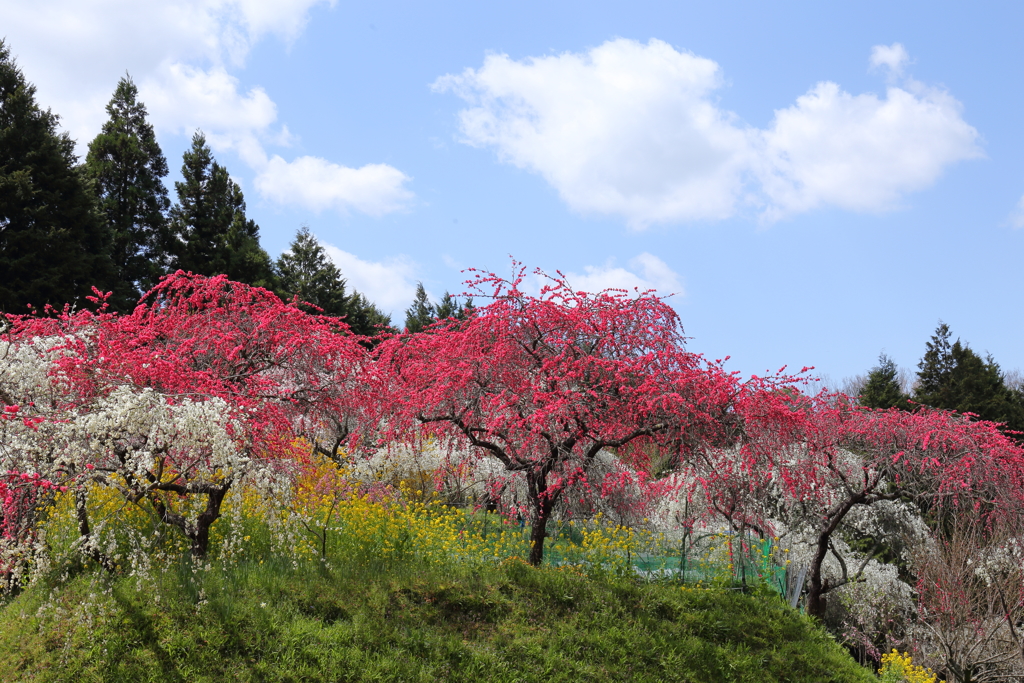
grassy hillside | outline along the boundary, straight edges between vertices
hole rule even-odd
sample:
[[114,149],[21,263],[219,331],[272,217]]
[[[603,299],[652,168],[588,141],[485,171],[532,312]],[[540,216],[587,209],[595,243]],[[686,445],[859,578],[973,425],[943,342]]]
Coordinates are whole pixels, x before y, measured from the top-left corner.
[[230,570],[192,571],[186,567],[159,574],[157,579],[115,578],[87,570],[51,589],[43,581],[5,604],[0,613],[0,681],[681,681],[722,683],[730,681],[816,683],[878,680],[807,619],[786,608],[777,596],[768,592],[747,595],[722,589],[688,589],[666,584],[645,584],[615,576],[584,576],[567,569],[536,569],[511,559],[499,567],[469,570],[379,564],[355,570],[329,570],[312,563],[244,563]]

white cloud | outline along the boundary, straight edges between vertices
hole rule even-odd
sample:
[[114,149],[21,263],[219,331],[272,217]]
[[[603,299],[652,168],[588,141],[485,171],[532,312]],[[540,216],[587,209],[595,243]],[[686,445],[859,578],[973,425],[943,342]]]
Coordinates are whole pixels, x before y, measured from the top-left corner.
[[344,213],[352,209],[375,217],[403,209],[414,196],[404,185],[412,179],[394,167],[384,164],[368,164],[358,168],[345,167],[317,157],[303,156],[289,162],[278,155],[268,157],[263,144],[268,141],[283,145],[290,144],[290,134],[284,125],[275,131],[277,107],[264,90],[258,86],[243,94],[238,80],[221,66],[205,70],[182,64],[165,64],[140,87],[140,98],[147,103],[154,124],[185,135],[198,128],[205,132],[213,150],[234,150],[257,174],[254,185],[264,198],[280,204],[301,206],[319,212],[325,209],[334,209]]
[[1015,228],[1024,228],[1024,195],[1021,198],[1010,215],[1009,220],[1010,225]]
[[772,126],[762,134],[764,172],[760,175],[769,204],[765,217],[776,218],[828,205],[856,211],[882,211],[895,208],[906,193],[926,188],[935,182],[944,169],[958,161],[980,156],[977,131],[961,119],[959,103],[945,92],[912,84],[914,92],[890,86],[883,100],[873,94],[850,95],[833,83],[820,83],[791,107],[776,111]]
[[[832,83],[819,83],[790,108],[779,110],[771,127],[765,131],[742,125],[733,114],[719,107],[713,96],[722,83],[717,63],[676,49],[661,41],[638,42],[619,38],[587,51],[515,61],[505,55],[487,55],[481,68],[439,78],[432,87],[439,92],[454,92],[470,105],[458,114],[465,143],[494,149],[502,161],[540,174],[573,210],[622,216],[631,227],[642,228],[650,224],[727,218],[748,205],[760,205],[768,221],[826,205],[861,211],[881,211],[894,208],[903,194],[929,186],[952,163],[980,155],[977,131],[962,120],[960,104],[949,94],[912,82],[888,89],[885,97],[848,94]],[[897,44],[874,49],[871,60],[895,70],[907,62],[905,50]]]
[[317,4],[334,4],[334,0],[170,0],[139,2],[135,0],[40,0],[33,2],[0,0],[0,13],[4,18],[4,33],[27,78],[37,86],[39,100],[62,115],[63,125],[81,144],[94,136],[105,118],[104,108],[119,78],[128,70],[140,83],[175,65],[202,65],[205,70],[241,65],[254,45],[269,34],[289,42],[297,37],[307,22],[310,9]]
[[140,85],[140,99],[146,103],[152,121],[157,128],[189,136],[195,129],[203,129],[211,146],[216,150],[234,149],[251,165],[261,165],[266,162],[261,139],[271,135],[270,130],[277,118],[277,106],[262,88],[256,87],[243,94],[238,79],[231,75],[221,66],[206,70],[180,63],[162,64],[155,73],[146,77]]
[[[402,207],[412,194],[402,186],[409,178],[389,165],[369,164],[358,169],[348,169],[314,157],[302,157],[289,164],[278,155],[268,156],[266,145],[288,145],[292,139],[287,127],[277,122],[277,107],[263,87],[244,88],[230,70],[242,65],[255,44],[271,34],[289,43],[303,31],[313,6],[335,4],[335,0],[47,0],[30,3],[0,0],[8,44],[29,81],[38,86],[37,101],[61,114],[63,127],[77,140],[80,156],[107,118],[104,109],[120,77],[128,70],[135,80],[158,133],[189,134],[201,127],[214,151],[232,150],[258,174],[257,186],[268,199],[315,208],[355,209],[377,216]],[[326,172],[324,178],[312,175],[313,170]],[[296,182],[311,183],[297,188]]]
[[489,55],[480,69],[442,77],[433,86],[436,91],[453,91],[472,105],[460,113],[461,128],[467,143],[495,148],[502,160],[541,174],[575,211],[624,215],[636,227],[663,221],[725,218],[732,214],[741,186],[741,176],[747,144],[747,134],[732,122],[732,117],[715,106],[709,98],[720,83],[719,67],[713,61],[677,51],[664,42],[652,40],[646,45],[620,38],[581,54],[570,53],[515,62],[506,55]]
[[876,45],[872,49],[869,61],[871,66],[875,68],[884,68],[894,75],[901,75],[905,66],[909,61],[909,54],[901,43],[894,43],[890,46],[880,45]]
[[356,169],[335,164],[321,158],[308,156],[300,157],[289,163],[275,154],[256,178],[256,187],[264,197],[282,204],[297,204],[316,211],[334,209],[344,212],[352,208],[375,217],[403,208],[413,196],[404,186],[411,178],[394,167],[384,164],[368,164]]
[[617,266],[614,259],[610,259],[602,266],[585,266],[583,274],[565,273],[566,281],[577,291],[594,293],[609,289],[624,289],[631,292],[653,290],[664,296],[671,294],[682,295],[684,291],[680,278],[665,262],[654,255],[644,252],[629,261],[629,269]]
[[321,242],[327,254],[338,268],[350,287],[359,291],[384,312],[389,313],[396,322],[400,323],[399,316],[404,320],[404,311],[414,300],[416,288],[416,265],[410,258],[403,256],[392,257],[380,262],[367,261],[327,243]]
[[273,34],[290,43],[296,39],[304,29],[308,21],[309,10],[316,5],[326,4],[332,7],[336,4],[336,0],[208,0],[207,4],[221,14],[238,17],[230,31],[233,35],[240,35],[247,50],[264,35]]

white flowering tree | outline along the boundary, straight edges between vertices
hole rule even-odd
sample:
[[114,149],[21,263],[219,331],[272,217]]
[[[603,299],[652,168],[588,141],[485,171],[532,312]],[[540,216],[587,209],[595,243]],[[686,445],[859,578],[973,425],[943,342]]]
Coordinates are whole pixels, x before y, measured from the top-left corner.
[[299,436],[333,454],[350,434],[359,413],[352,395],[365,360],[365,349],[340,320],[311,315],[265,291],[219,278],[206,278],[180,272],[163,280],[130,316],[67,310],[44,317],[10,317],[0,350],[0,402],[7,417],[0,425],[0,469],[34,474],[74,490],[81,549],[109,569],[114,565],[110,552],[95,541],[86,498],[91,486],[117,490],[125,503],[145,510],[156,522],[173,526],[188,539],[194,557],[208,554],[211,526],[220,516],[225,495],[244,476],[266,489],[287,487],[297,452],[293,444]]

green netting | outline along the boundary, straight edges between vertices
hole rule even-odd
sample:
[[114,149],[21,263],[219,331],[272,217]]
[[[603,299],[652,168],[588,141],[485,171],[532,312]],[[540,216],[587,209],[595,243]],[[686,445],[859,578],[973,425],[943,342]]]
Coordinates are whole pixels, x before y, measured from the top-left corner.
[[[773,540],[738,534],[715,533],[699,535],[686,535],[675,547],[663,541],[638,552],[618,551],[608,563],[630,566],[637,574],[655,580],[670,580],[685,584],[750,586],[763,584],[785,596],[790,582],[788,567],[776,561],[779,555]],[[579,531],[574,529],[567,535],[563,529],[557,529],[553,535],[555,542],[545,546],[545,562],[555,565],[573,564],[586,561],[586,551],[579,547],[580,538]]]

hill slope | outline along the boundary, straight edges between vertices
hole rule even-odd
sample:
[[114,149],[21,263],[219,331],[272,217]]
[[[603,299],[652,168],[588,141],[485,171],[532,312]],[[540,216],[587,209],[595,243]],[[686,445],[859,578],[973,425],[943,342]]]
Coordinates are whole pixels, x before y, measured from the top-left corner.
[[810,621],[788,609],[771,593],[744,595],[736,591],[683,589],[672,585],[645,585],[615,577],[585,577],[568,570],[535,569],[513,560],[496,569],[454,575],[435,572],[391,572],[385,567],[344,576],[323,569],[261,565],[236,568],[230,572],[171,572],[160,576],[159,585],[84,572],[50,594],[44,586],[33,587],[4,606],[0,614],[0,680],[63,681],[676,681],[720,683],[739,681],[845,682],[878,680]]

